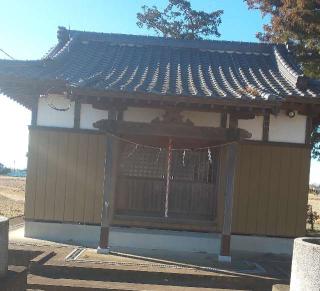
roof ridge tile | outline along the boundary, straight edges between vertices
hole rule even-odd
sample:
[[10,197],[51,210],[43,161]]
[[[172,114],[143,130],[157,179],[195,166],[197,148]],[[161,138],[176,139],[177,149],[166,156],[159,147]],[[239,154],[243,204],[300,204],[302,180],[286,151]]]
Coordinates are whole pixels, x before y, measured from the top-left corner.
[[216,51],[236,52],[261,53],[272,53],[273,46],[284,47],[284,44],[266,43],[251,42],[205,39],[207,40],[192,40],[176,39],[167,37],[144,35],[125,34],[119,33],[93,32],[74,30],[68,30],[64,27],[59,27],[58,34],[59,45],[65,44],[69,38],[76,36],[81,41],[86,41],[109,42],[119,44],[148,46],[150,45],[183,48],[208,49],[212,49]]

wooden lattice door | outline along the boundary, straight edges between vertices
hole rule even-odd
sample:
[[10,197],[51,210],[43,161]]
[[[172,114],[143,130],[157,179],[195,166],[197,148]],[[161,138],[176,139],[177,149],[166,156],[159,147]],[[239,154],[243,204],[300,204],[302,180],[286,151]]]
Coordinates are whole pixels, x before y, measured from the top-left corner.
[[[130,144],[125,144],[122,148],[120,156],[118,178],[117,183],[115,213],[118,215],[128,215],[144,217],[156,217],[163,218],[165,211],[165,201],[167,161],[167,150],[161,150],[147,147],[137,146]],[[216,183],[218,156],[218,152],[211,150],[209,159],[207,150],[188,151],[178,150],[174,150],[172,156],[172,166],[170,178],[170,190],[168,202],[168,220],[173,219],[182,219],[213,220],[216,215]]]

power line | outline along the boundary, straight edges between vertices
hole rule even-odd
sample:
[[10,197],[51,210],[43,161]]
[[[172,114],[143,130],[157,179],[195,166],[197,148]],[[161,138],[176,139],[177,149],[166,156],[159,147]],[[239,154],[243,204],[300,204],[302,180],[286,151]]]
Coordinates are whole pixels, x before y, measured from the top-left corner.
[[12,60],[15,60],[15,58],[14,58],[2,49],[0,47],[0,51],[3,53]]

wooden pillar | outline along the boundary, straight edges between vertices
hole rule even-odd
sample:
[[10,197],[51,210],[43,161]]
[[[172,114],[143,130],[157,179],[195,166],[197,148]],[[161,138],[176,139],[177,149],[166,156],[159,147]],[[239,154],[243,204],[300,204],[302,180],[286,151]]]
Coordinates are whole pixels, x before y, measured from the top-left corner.
[[76,100],[75,103],[74,120],[74,127],[75,129],[79,129],[80,127],[80,122],[81,108],[81,104],[80,100]]
[[[117,141],[111,136],[106,136],[106,154],[105,158],[104,179],[104,185],[103,202],[101,216],[101,226],[99,246],[96,252],[105,254],[109,253],[109,241],[110,219],[111,218],[110,211],[111,199],[114,195],[115,188],[116,182],[116,163],[115,159],[117,150]],[[117,112],[113,110],[109,110],[108,115],[108,119],[113,120],[117,120]]]
[[37,124],[38,108],[38,106],[39,98],[37,98],[39,97],[35,98],[34,103],[32,107],[32,113],[31,122],[31,126],[36,126]]
[[262,139],[265,143],[266,142],[269,140],[269,135],[270,119],[270,114],[269,112],[265,112],[263,116],[263,134]]
[[305,143],[306,145],[310,145],[311,143],[311,136],[313,128],[313,123],[312,116],[307,116],[306,126],[305,135]]
[[232,222],[233,202],[234,187],[235,173],[237,154],[237,142],[227,145],[226,172],[225,171],[226,179],[226,184],[224,198],[224,216],[222,233],[221,238],[221,242],[219,260],[221,262],[226,262],[231,263],[231,254],[230,250],[231,240]]
[[221,115],[220,125],[222,128],[226,128],[227,126],[227,120],[228,116],[227,112],[222,112]]
[[167,161],[167,168],[166,179],[166,183],[165,202],[165,218],[169,217],[168,216],[169,199],[170,187],[171,172],[172,166],[172,149],[173,145],[171,137],[169,140],[168,150]]
[[229,128],[238,128],[238,118],[232,114],[230,114],[229,123]]

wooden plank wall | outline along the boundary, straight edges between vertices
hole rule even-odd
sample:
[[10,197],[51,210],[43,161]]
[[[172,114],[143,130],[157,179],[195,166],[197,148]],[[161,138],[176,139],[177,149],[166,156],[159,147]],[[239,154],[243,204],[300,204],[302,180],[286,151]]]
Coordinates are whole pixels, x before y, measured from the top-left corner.
[[75,133],[62,131],[30,129],[30,133],[28,159],[28,173],[26,189],[25,218],[35,220],[66,222],[92,224],[99,224],[100,220],[102,203],[105,145],[104,136],[96,134],[81,133]]
[[[104,136],[96,134],[71,132],[55,130],[30,129],[30,137],[25,212],[26,219],[36,220],[94,224],[100,224],[100,219],[102,202],[105,144]],[[290,145],[281,145],[261,143],[244,143],[238,146],[238,158],[236,175],[232,233],[239,234],[264,235],[290,237],[301,236],[305,234],[305,221],[309,175],[310,151],[307,147]],[[223,198],[225,178],[222,174],[218,180],[219,185],[217,221],[211,226],[197,226],[198,231],[221,231],[224,202]],[[220,174],[225,172],[225,150],[221,149]],[[155,226],[148,219],[150,227]],[[120,225],[126,225],[126,221],[122,221]],[[146,222],[140,226],[148,226]],[[127,225],[132,225],[129,219]],[[180,225],[184,229],[189,227]]]
[[304,146],[265,144],[252,144],[248,143],[239,145],[239,151],[235,189],[232,232],[239,234],[248,234],[290,237],[301,236],[305,234],[306,223],[305,223],[310,161],[310,149]]

